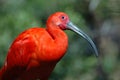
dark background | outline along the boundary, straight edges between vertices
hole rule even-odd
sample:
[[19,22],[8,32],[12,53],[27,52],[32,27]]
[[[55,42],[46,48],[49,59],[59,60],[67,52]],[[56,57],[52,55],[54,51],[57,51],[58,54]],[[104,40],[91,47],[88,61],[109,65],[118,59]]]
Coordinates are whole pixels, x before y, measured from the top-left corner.
[[95,43],[98,49],[99,53],[99,57],[97,58],[93,55],[93,51],[94,52],[86,40],[85,40],[74,33],[70,31],[64,31],[68,34],[69,40],[69,45],[68,50],[66,54],[58,64],[51,75],[49,80],[120,80],[120,0],[0,0],[0,66],[1,68],[3,64],[8,50],[13,41],[17,35],[26,29],[37,26],[41,26],[45,27],[46,21],[49,15],[55,12],[60,11],[66,12],[69,16],[72,22],[75,24],[86,33],[90,36]]

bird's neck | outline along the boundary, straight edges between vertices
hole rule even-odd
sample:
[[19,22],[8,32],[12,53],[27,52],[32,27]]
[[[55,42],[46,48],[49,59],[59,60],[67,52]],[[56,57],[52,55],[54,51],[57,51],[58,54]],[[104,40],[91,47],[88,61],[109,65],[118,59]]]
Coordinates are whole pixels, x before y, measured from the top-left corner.
[[47,29],[46,29],[51,36],[55,41],[59,41],[59,43],[63,43],[64,41],[68,41],[67,35],[66,34],[63,30],[58,27],[60,26],[56,26],[53,24],[49,24],[48,26],[47,24]]
[[68,45],[68,38],[65,32],[62,30],[57,26],[55,26],[51,24],[52,25],[48,25],[47,28],[47,30],[50,35],[54,41],[55,45],[55,50],[54,48],[55,52],[54,50],[55,53],[54,54],[56,57],[56,59],[58,55],[58,59],[61,59],[62,57],[62,55],[63,57],[67,49]]

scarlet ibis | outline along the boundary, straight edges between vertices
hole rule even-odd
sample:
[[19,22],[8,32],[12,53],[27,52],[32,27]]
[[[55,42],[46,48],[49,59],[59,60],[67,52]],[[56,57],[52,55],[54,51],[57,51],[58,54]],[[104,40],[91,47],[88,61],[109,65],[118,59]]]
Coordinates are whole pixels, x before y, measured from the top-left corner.
[[4,65],[0,71],[0,80],[34,80],[38,79],[43,80],[48,80],[48,78],[53,70],[56,64],[64,55],[67,49],[68,45],[68,38],[66,34],[65,34],[63,30],[71,30],[75,32],[87,40],[93,48],[95,52],[95,55],[98,56],[98,52],[95,45],[91,39],[81,30],[76,27],[72,22],[70,22],[68,15],[62,12],[57,12],[53,14],[48,18],[46,28],[41,28],[37,27],[26,30],[19,35],[18,36],[14,41],[9,49],[6,60],[4,64]]

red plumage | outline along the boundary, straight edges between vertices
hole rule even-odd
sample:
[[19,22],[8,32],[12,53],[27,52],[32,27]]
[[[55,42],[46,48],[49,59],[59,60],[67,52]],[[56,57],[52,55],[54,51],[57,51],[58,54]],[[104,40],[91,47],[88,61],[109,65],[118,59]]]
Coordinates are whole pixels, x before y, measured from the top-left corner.
[[[50,21],[53,16],[51,16],[47,24],[48,27],[46,29],[44,28],[33,28],[26,30],[19,35],[18,36],[12,44],[8,52],[7,58],[5,64],[1,70],[0,73],[0,80],[34,80],[38,78],[40,78],[40,80],[47,80],[49,76],[56,64],[62,57],[66,51],[67,50],[68,42],[66,34],[59,28],[55,26],[51,26],[54,24]],[[54,15],[54,16],[58,16],[59,15]],[[64,13],[60,13],[58,14],[62,14]],[[51,28],[52,27],[54,28]]]
[[97,50],[94,44],[90,38],[82,31],[75,26],[70,22],[68,17],[65,13],[61,12],[57,12],[53,14],[48,18],[46,28],[41,28],[35,27],[37,28],[31,28],[27,30],[26,30],[19,35],[18,36],[14,41],[9,49],[6,60],[4,65],[0,71],[0,80],[34,80],[38,79],[43,80],[48,80],[48,78],[50,75],[56,64],[64,55],[67,49],[68,45],[68,40],[67,35],[62,31],[68,29],[73,31],[77,33],[83,37],[88,40],[92,47],[94,48],[96,55],[98,55]]

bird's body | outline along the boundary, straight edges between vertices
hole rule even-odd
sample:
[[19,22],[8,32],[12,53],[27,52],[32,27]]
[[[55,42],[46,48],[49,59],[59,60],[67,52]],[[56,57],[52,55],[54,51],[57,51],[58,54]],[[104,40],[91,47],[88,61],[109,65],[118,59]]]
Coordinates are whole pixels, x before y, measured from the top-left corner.
[[31,28],[27,30],[26,30],[19,35],[18,36],[14,41],[11,46],[8,52],[6,60],[4,65],[0,71],[0,80],[34,80],[38,79],[43,80],[48,80],[48,78],[53,70],[58,61],[63,57],[67,49],[68,45],[68,40],[67,36],[64,32],[63,30],[68,29],[72,30],[80,35],[89,41],[90,41],[90,43],[95,50],[97,52],[94,44],[89,37],[84,34],[84,33],[80,31],[70,22],[68,17],[65,13],[61,12],[56,12],[58,13],[55,13],[48,18],[46,28],[41,28],[35,27],[37,28]]
[[[20,34],[15,40],[9,50],[5,65],[4,65],[2,73],[4,75],[2,75],[4,80],[12,80],[13,76],[15,76],[15,78],[18,78],[18,75],[21,79],[22,77],[24,78],[20,80],[35,80],[34,79],[34,78],[38,78],[42,79],[42,77],[44,77],[48,78],[48,76],[52,71],[56,64],[64,54],[66,52],[68,44],[67,36],[66,35],[63,31],[58,31],[61,29],[55,29],[56,33],[55,35],[50,34],[47,30],[48,29],[38,28],[32,28],[30,29],[29,29]],[[30,75],[33,76],[30,78],[32,79],[29,79]],[[62,36],[62,39],[58,39],[61,38]],[[10,68],[10,72],[9,70]],[[11,72],[13,71],[13,73]],[[12,71],[11,70],[12,68]],[[8,77],[5,77],[6,76]],[[32,78],[33,77],[33,79]]]

